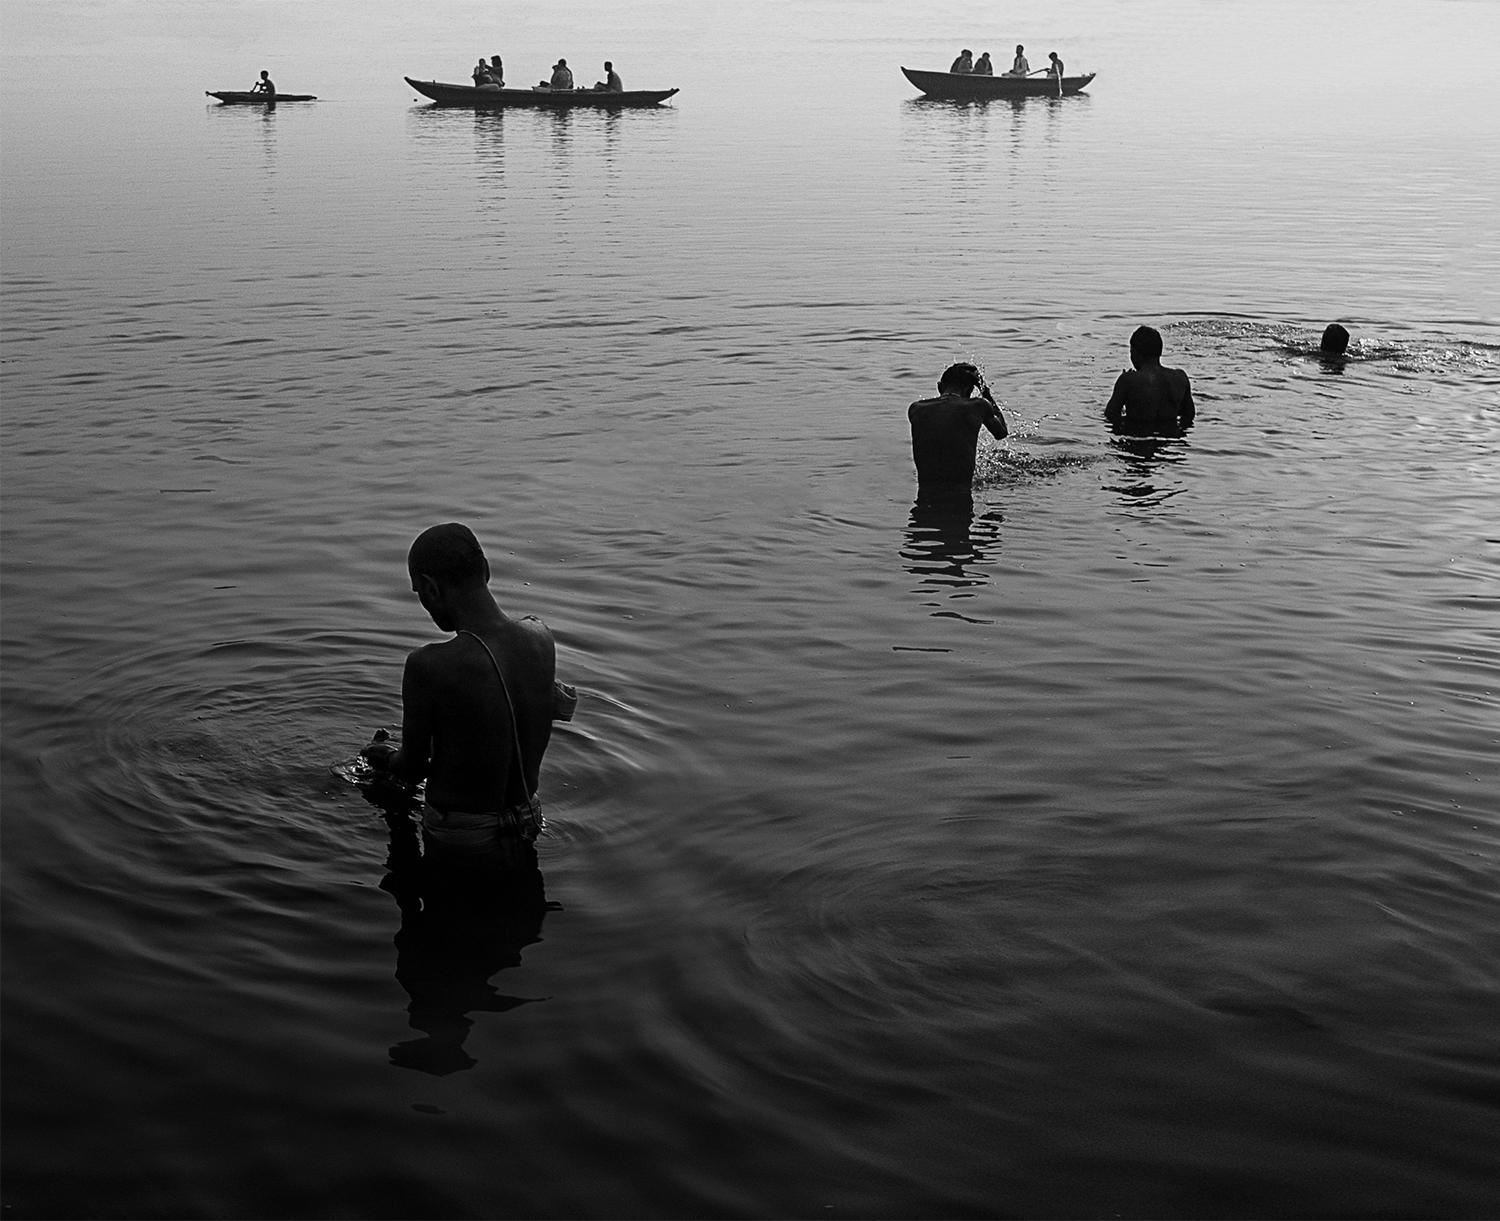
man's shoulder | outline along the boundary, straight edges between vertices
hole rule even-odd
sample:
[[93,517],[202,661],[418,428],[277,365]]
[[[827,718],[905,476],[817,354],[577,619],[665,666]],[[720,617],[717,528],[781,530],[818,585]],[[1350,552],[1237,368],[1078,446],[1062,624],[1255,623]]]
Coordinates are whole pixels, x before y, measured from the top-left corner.
[[967,398],[953,394],[945,394],[924,399],[913,402],[908,409],[909,418],[921,411],[926,411],[936,408],[956,409],[960,410],[966,407],[983,406],[985,401],[981,399]]
[[552,632],[540,617],[533,615],[513,617],[510,621],[520,634],[534,644],[542,644],[550,646],[553,640]]

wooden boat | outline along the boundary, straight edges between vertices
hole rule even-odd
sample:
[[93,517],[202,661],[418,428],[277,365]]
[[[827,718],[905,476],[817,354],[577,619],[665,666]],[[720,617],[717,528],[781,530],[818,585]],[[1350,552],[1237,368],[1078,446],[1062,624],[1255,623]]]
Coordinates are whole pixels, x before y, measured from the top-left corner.
[[[1038,96],[1060,96],[1056,77],[1044,75],[1021,77],[912,70],[902,67],[902,71],[909,81],[928,97],[952,100],[973,100]],[[1095,72],[1079,76],[1063,76],[1061,83],[1061,95],[1079,94],[1094,78]]]
[[679,89],[657,90],[630,90],[619,92],[596,91],[587,89],[559,90],[525,88],[481,89],[477,87],[404,78],[413,89],[432,100],[439,106],[483,109],[514,107],[555,108],[587,107],[606,108],[655,106],[676,94]]
[[206,91],[206,96],[213,97],[226,104],[259,105],[284,102],[301,102],[317,100],[315,95],[288,94],[279,92],[272,96],[262,92],[238,91]]

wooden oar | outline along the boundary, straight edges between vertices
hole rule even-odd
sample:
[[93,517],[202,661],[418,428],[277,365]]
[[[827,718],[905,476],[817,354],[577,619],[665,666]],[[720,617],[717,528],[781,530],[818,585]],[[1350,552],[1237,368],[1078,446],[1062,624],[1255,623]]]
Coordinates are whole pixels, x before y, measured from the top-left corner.
[[[1037,75],[1051,72],[1051,67],[1032,71],[1026,75]],[[1058,89],[1058,97],[1063,97],[1062,83],[1062,79],[1060,75],[1057,77]]]

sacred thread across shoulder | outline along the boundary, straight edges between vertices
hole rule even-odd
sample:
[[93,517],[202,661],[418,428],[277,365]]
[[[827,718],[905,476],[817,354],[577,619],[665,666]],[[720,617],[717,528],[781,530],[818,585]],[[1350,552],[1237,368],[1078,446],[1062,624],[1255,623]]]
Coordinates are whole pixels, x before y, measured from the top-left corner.
[[[544,825],[539,798],[534,793],[521,800],[496,811],[445,811],[429,802],[423,803],[423,828],[436,843],[468,853],[483,852],[494,849],[504,838],[517,836],[529,842],[535,839]],[[458,634],[471,636],[484,648],[499,682],[510,714],[516,772],[519,776],[523,793],[526,786],[524,757],[514,705],[497,661],[487,643],[475,633],[462,629]]]

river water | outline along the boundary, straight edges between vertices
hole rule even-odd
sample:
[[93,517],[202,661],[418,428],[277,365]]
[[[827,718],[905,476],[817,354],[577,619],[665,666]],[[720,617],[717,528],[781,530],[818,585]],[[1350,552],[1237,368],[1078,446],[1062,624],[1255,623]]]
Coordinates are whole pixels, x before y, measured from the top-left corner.
[[[1500,1210],[1500,801],[1500,225],[1500,9],[1486,2],[1043,4],[884,1],[559,3],[500,18],[489,4],[225,3],[5,5],[2,352],[6,1217],[974,1216],[1491,1216]],[[374,726],[397,723],[404,652],[439,637],[406,586],[404,551],[421,528],[464,520],[488,548],[501,605],[547,619],[581,706],[545,760],[540,878],[458,922],[401,891],[412,830],[340,774]],[[904,409],[958,358],[983,365],[1014,427],[983,459],[972,514],[916,509]],[[681,87],[671,106],[641,113],[444,113],[416,101],[401,75],[463,81],[476,55],[500,52],[517,84],[566,54],[587,82],[612,58],[629,87]],[[964,106],[920,101],[897,66],[944,67],[962,45],[1006,63],[1015,41],[1099,76],[1084,97]],[[1141,321],[1194,380],[1199,422],[1181,441],[1115,438],[1099,412]],[[212,105],[202,90],[247,87],[260,69],[319,102],[265,112]],[[1354,332],[1347,364],[1311,354],[1330,319]]]

